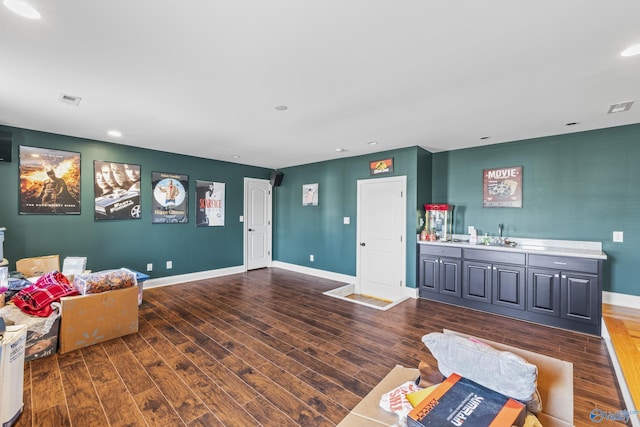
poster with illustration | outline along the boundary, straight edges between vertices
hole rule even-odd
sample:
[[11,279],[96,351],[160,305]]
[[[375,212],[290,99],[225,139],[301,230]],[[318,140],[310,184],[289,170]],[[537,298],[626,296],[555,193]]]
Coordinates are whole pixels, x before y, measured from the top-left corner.
[[318,184],[316,183],[314,184],[304,184],[302,191],[303,192],[302,197],[302,206],[318,206]]
[[196,227],[219,226],[225,226],[225,183],[196,180]]
[[153,207],[152,214],[152,223],[160,223],[164,224],[173,223],[188,223],[188,175],[159,172],[152,172],[152,203]]
[[507,207],[522,208],[522,166],[513,167],[490,169],[483,170],[483,207]]
[[20,183],[19,194],[19,214],[80,214],[80,153],[24,146],[19,146],[19,179]]
[[140,194],[140,183],[141,169],[140,165],[101,161],[94,161],[94,204],[95,220],[132,219],[141,219]]

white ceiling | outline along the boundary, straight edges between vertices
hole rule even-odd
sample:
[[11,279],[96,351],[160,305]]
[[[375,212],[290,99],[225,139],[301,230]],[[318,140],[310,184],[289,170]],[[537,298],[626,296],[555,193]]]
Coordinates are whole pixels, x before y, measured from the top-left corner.
[[[630,124],[640,122],[640,56],[621,58],[620,51],[640,41],[640,0],[469,0],[447,1],[419,0],[133,0],[86,1],[80,0],[30,0],[43,14],[39,21],[25,19],[0,6],[0,124],[271,168],[278,168],[417,145],[434,152]],[[607,114],[610,104],[637,100],[629,112]],[[83,98],[77,108],[58,102],[61,93]],[[110,128],[123,132],[119,140],[106,135]],[[286,112],[274,109],[278,105],[288,105]]]

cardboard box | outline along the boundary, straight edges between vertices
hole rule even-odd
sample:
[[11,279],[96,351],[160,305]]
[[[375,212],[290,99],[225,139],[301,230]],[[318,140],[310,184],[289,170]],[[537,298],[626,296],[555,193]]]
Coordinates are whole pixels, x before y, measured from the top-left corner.
[[476,427],[500,427],[523,426],[525,417],[525,405],[515,400],[456,374],[452,374],[424,399],[417,404],[407,416],[407,425],[411,427],[434,426],[462,426],[465,422]]
[[59,338],[60,345],[59,349],[60,353],[65,353],[133,333],[138,332],[138,306],[137,302],[138,287],[132,287],[99,293],[61,298],[62,316]]
[[35,359],[52,355],[57,352],[58,344],[58,338],[60,326],[60,318],[57,318],[52,325],[48,332],[44,335],[33,330],[27,329],[25,356],[24,362],[28,362]]
[[[501,351],[510,351],[520,356],[538,367],[538,390],[542,398],[543,410],[536,415],[541,424],[546,427],[573,427],[573,365],[569,362],[483,339],[479,340]],[[381,396],[408,381],[415,380],[419,375],[418,369],[396,366],[337,426],[342,427],[377,427],[398,425],[398,418],[395,414],[385,411],[378,406]],[[445,329],[443,333],[456,333]],[[468,336],[463,334],[457,334],[463,336]],[[428,352],[426,346],[424,351]]]
[[16,261],[16,270],[21,273],[26,277],[33,277],[40,276],[46,273],[54,271],[60,271],[60,266],[59,255],[51,255],[47,256],[24,258]]
[[8,326],[3,337],[0,341],[0,425],[5,426],[11,426],[22,412],[23,406],[24,357],[25,353],[26,331],[26,327],[22,325],[16,325],[12,326]]

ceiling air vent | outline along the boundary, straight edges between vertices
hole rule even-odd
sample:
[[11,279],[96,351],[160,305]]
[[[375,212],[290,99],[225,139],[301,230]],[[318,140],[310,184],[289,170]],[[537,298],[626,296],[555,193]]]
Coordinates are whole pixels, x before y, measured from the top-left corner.
[[626,102],[615,104],[614,104],[609,107],[608,114],[623,112],[628,111],[631,107],[633,105],[634,101],[628,101],[630,102]]
[[62,103],[74,106],[78,106],[82,98],[74,96],[61,93],[59,97],[58,101]]

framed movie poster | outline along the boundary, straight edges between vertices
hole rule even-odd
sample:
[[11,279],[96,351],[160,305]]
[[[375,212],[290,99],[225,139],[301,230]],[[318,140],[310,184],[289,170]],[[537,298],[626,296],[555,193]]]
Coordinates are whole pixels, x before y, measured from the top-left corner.
[[219,226],[225,226],[225,183],[196,180],[196,227]]
[[302,205],[305,206],[318,206],[318,184],[317,183],[313,184],[303,184]]
[[152,214],[152,223],[188,223],[188,175],[158,172],[152,172],[152,203],[153,207]]
[[375,175],[393,173],[394,169],[394,158],[388,158],[387,159],[372,161],[370,163],[370,177]]
[[483,207],[507,207],[522,208],[522,165],[516,167],[512,167],[492,169],[485,169],[483,172]]
[[19,146],[19,179],[20,183],[19,196],[19,214],[80,214],[80,153],[24,146]]
[[95,201],[94,206],[95,220],[132,219],[141,219],[140,195],[140,185],[141,169],[140,165],[119,163],[103,161],[94,161],[94,187]]

